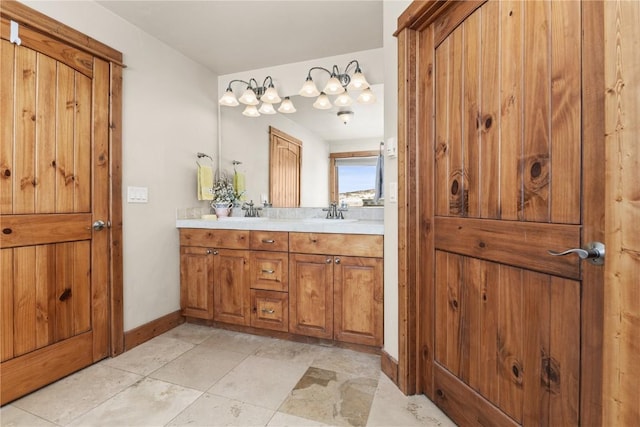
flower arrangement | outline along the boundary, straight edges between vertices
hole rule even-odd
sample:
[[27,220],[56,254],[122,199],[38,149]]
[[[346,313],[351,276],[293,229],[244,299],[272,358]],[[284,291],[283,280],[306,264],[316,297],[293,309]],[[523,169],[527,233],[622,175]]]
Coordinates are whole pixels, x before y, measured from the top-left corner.
[[233,180],[227,174],[223,172],[215,182],[212,190],[213,192],[213,203],[232,203],[236,200],[239,199],[242,194],[237,193],[234,187]]

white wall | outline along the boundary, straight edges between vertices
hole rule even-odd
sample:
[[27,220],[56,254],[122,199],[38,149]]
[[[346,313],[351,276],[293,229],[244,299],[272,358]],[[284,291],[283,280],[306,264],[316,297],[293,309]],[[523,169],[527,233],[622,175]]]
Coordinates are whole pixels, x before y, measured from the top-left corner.
[[[396,158],[385,157],[385,199],[384,216],[385,228],[384,253],[384,349],[393,358],[398,359],[398,229],[398,204],[389,202],[389,182],[398,182],[398,163]],[[397,27],[397,18],[411,2],[407,0],[383,0],[383,39],[385,87],[384,87],[385,115],[384,119],[385,141],[389,138],[397,138],[397,112],[398,100],[397,95],[398,87],[397,83],[398,79],[397,70],[398,66],[397,39],[392,36]]]
[[365,139],[343,140],[338,140],[330,141],[329,144],[330,152],[333,153],[343,152],[360,151],[375,151],[379,150],[380,146],[381,138],[363,138]]
[[310,207],[326,206],[329,201],[329,194],[327,180],[329,165],[329,148],[326,142],[315,134],[291,120],[283,114],[265,115],[255,118],[248,118],[242,115],[240,108],[221,108],[221,138],[222,142],[220,152],[221,170],[232,172],[232,160],[242,161],[237,170],[245,174],[246,192],[246,200],[252,200],[259,203],[262,195],[269,196],[269,129],[270,125],[302,141],[301,188],[301,206]]
[[[179,309],[179,243],[175,220],[176,207],[200,206],[195,196],[195,161],[197,151],[214,154],[217,146],[217,76],[99,5],[92,1],[24,1],[25,4],[122,52],[127,67],[123,72],[123,125],[124,305],[124,327],[126,331]],[[149,204],[126,204],[126,186],[149,187]]]

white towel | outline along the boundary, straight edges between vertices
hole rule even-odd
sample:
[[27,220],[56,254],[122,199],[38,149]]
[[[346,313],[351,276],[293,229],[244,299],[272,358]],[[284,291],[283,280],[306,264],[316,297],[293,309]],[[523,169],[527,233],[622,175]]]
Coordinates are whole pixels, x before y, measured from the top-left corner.
[[198,164],[197,177],[197,192],[198,200],[213,200],[213,171],[211,167]]

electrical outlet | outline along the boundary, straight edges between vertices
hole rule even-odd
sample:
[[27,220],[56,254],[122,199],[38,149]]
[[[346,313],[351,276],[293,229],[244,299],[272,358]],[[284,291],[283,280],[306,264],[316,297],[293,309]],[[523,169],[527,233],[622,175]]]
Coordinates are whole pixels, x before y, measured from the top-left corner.
[[127,203],[148,203],[148,187],[136,187],[129,186],[127,189]]

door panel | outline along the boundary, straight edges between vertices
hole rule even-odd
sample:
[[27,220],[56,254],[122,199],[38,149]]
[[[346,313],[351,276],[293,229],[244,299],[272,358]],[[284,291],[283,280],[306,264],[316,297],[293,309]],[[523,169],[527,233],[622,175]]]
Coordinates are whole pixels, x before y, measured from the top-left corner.
[[107,223],[109,219],[109,64],[21,26],[22,46],[17,46],[7,41],[7,21],[2,19],[2,100],[0,104],[3,121],[0,145],[2,237],[2,338],[1,400],[3,404],[106,356],[109,345],[108,336],[109,239],[107,230],[92,230],[92,223],[99,219]]
[[[575,425],[579,422],[581,268],[577,258],[550,258],[547,249],[580,247],[581,155],[580,48],[581,23],[580,2],[488,2],[465,18],[424,55],[435,58],[433,180],[435,211],[434,331],[435,400],[459,422],[483,424],[482,417],[491,416],[493,424],[552,425]],[[474,402],[470,417],[463,411],[466,400]],[[507,418],[494,414],[496,407]]]

